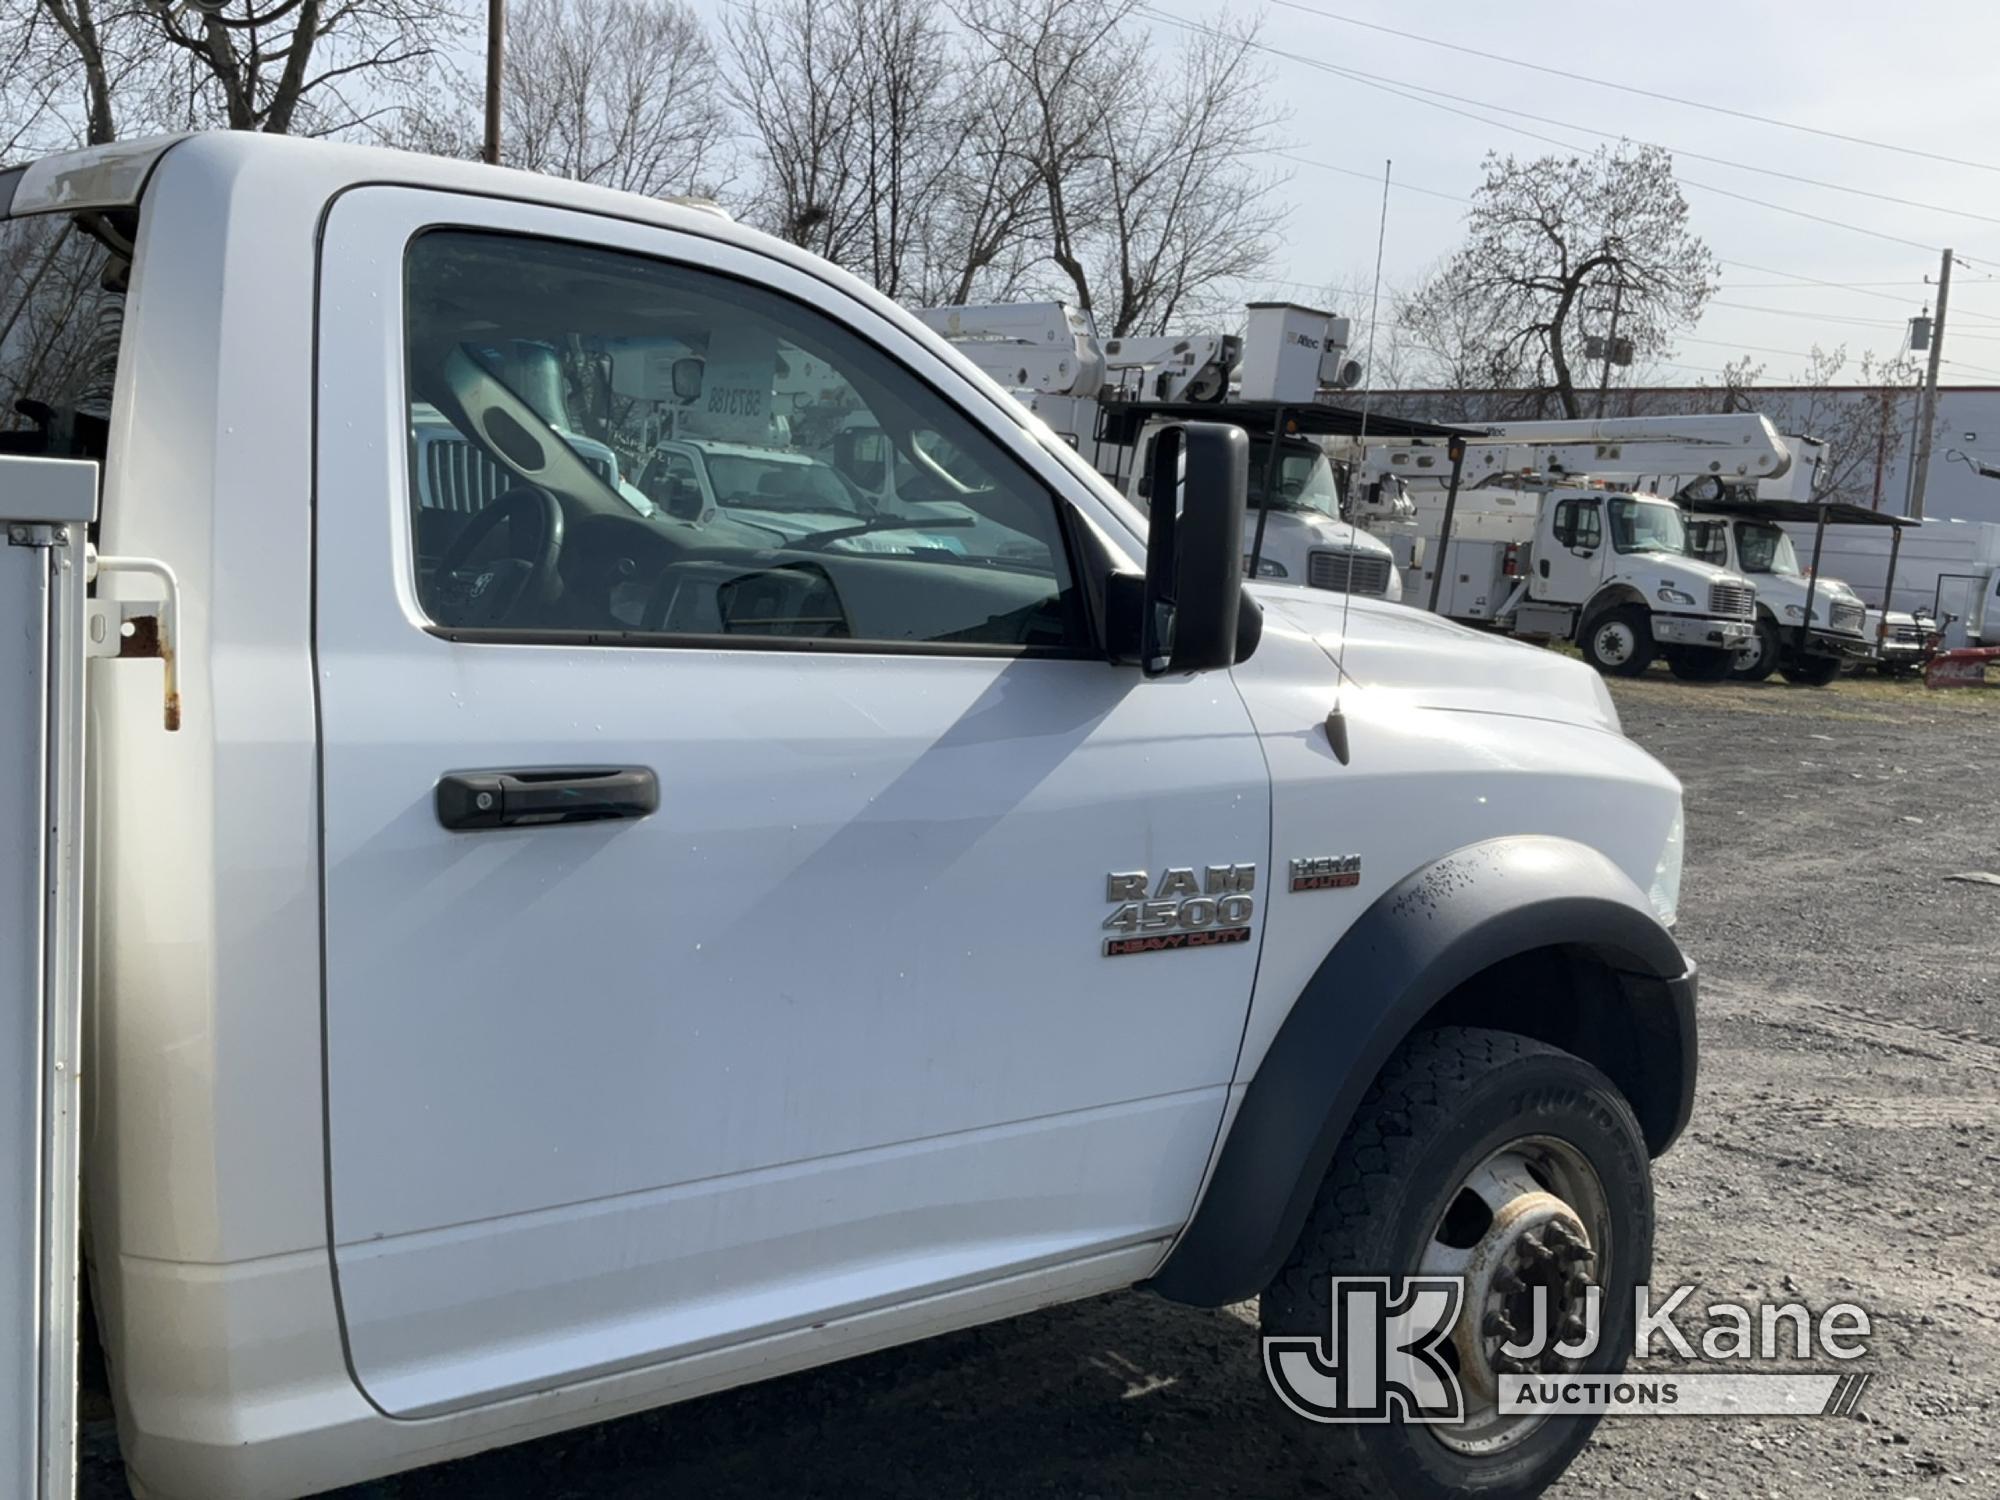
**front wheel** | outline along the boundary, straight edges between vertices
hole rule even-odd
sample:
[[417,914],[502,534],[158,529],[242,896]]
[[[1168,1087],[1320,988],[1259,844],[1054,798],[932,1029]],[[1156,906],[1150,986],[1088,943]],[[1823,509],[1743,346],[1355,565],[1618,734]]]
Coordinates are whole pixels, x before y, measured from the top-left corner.
[[1821,687],[1829,684],[1838,676],[1842,665],[1839,658],[1820,656],[1794,656],[1781,663],[1779,670],[1787,681],[1795,685]]
[[1740,681],[1760,682],[1768,679],[1777,668],[1781,653],[1779,630],[1775,620],[1760,615],[1756,622],[1754,636],[1745,651],[1735,659],[1732,676]]
[[[1595,1416],[1501,1415],[1496,1398],[1500,1373],[1617,1372],[1630,1346],[1633,1291],[1650,1273],[1655,1214],[1648,1157],[1641,1130],[1626,1100],[1600,1071],[1572,1054],[1510,1033],[1455,1027],[1421,1032],[1405,1043],[1373,1082],[1345,1135],[1288,1263],[1261,1296],[1261,1326],[1266,1339],[1330,1338],[1331,1278],[1422,1275],[1460,1278],[1465,1297],[1443,1354],[1463,1393],[1462,1421],[1435,1424],[1313,1421],[1286,1398],[1276,1418],[1336,1492],[1411,1500],[1527,1500],[1552,1484],[1589,1440]],[[1601,1290],[1599,1338],[1593,1352],[1571,1361],[1551,1350],[1523,1361],[1500,1353],[1501,1344],[1528,1332],[1537,1292],[1547,1306],[1549,1327],[1574,1329],[1592,1284]]]
[[1636,676],[1643,672],[1653,659],[1654,649],[1649,612],[1642,606],[1625,605],[1600,614],[1589,624],[1580,641],[1584,655],[1593,667],[1607,675]]

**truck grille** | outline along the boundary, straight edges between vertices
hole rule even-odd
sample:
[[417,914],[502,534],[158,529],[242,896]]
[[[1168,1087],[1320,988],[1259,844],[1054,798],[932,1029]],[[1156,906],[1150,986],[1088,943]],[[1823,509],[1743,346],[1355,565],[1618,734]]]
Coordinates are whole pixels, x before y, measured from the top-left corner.
[[1753,587],[1746,585],[1717,583],[1711,586],[1710,613],[1719,616],[1749,619],[1754,613],[1755,592]]
[[1926,643],[1929,633],[1927,628],[1914,622],[1892,624],[1889,630],[1889,638],[1899,643],[1921,647]]
[[1384,595],[1388,591],[1391,562],[1388,558],[1338,551],[1313,551],[1309,556],[1307,581],[1311,587],[1374,596]]
[[[461,437],[421,438],[423,484],[422,507],[473,513],[521,482]],[[614,482],[612,465],[599,454],[579,451],[576,456],[609,484]]]
[[1837,603],[1830,607],[1830,618],[1831,628],[1835,631],[1846,633],[1861,633],[1865,620],[1865,608],[1859,604]]

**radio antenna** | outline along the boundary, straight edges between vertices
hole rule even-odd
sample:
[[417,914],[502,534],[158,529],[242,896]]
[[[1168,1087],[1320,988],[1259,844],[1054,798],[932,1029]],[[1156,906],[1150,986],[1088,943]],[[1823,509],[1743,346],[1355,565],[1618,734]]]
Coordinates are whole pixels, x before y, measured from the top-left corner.
[[[1375,375],[1374,348],[1379,319],[1379,300],[1393,159],[1385,159],[1376,259],[1364,369],[1364,386],[1357,445],[1364,457]],[[1350,545],[1346,588],[1343,601],[1340,644],[1334,663],[1336,669],[1335,702],[1325,722],[1329,743],[1341,765],[1349,764],[1350,750],[1342,703],[1345,685],[1344,660],[1347,649],[1357,550]],[[1346,520],[1352,532],[1358,532],[1353,519],[1353,504],[1350,499]]]

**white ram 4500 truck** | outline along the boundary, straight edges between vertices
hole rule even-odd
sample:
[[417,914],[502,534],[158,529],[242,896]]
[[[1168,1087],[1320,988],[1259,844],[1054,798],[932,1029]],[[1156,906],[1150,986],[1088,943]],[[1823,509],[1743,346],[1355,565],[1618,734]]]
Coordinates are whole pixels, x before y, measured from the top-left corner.
[[[470,164],[239,133],[129,144],[0,175],[0,234],[58,230],[98,261],[78,301],[106,331],[107,417],[51,368],[33,431],[6,435],[14,614],[76,599],[97,557],[91,654],[165,656],[183,692],[175,731],[153,659],[77,661],[81,605],[49,607],[54,676],[4,675],[88,697],[88,840],[51,846],[44,1131],[78,1128],[61,1006],[82,1005],[82,1242],[134,1493],[154,1500],[276,1500],[726,1388],[901,1341],[1124,1287],[1207,1307],[1261,1296],[1272,1416],[1340,1484],[1398,1498],[1539,1493],[1587,1441],[1592,1419],[1502,1412],[1503,1381],[1575,1365],[1499,1352],[1540,1302],[1558,1328],[1602,1297],[1602,1336],[1581,1367],[1615,1369],[1630,1345],[1634,1286],[1650,1277],[1650,1168],[1686,1123],[1696,1073],[1695,977],[1671,932],[1682,865],[1676,780],[1622,733],[1596,674],[1550,654],[1368,599],[1263,587],[1240,576],[1245,441],[1238,430],[1192,423],[1166,432],[1148,521],[947,344],[861,282],[802,252],[695,207]],[[1308,1420],[1345,1412],[1326,1373],[1333,1277],[1452,1277],[1464,1293],[1425,1369],[1457,1417],[1430,1424]],[[858,413],[919,475],[891,501],[799,497],[788,474],[680,511],[605,478],[640,473],[670,402],[674,431],[818,459]],[[59,1151],[44,1176],[51,1358],[64,1322]],[[781,374],[807,358],[825,368],[773,421]],[[419,462],[476,464],[500,483],[431,483]],[[69,475],[67,511],[28,478]]]

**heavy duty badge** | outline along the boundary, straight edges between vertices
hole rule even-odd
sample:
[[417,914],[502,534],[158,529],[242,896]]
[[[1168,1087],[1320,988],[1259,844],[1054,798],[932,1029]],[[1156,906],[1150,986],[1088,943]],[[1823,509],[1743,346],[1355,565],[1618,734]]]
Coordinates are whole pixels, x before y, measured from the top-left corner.
[[1250,941],[1256,873],[1254,864],[1208,865],[1199,876],[1191,866],[1166,869],[1155,886],[1147,871],[1108,874],[1106,899],[1118,905],[1102,925],[1105,930],[1119,935],[1105,939],[1104,956],[1216,946]]
[[1359,854],[1310,858],[1295,858],[1290,861],[1290,891],[1295,892],[1350,888],[1359,886],[1361,862]]

